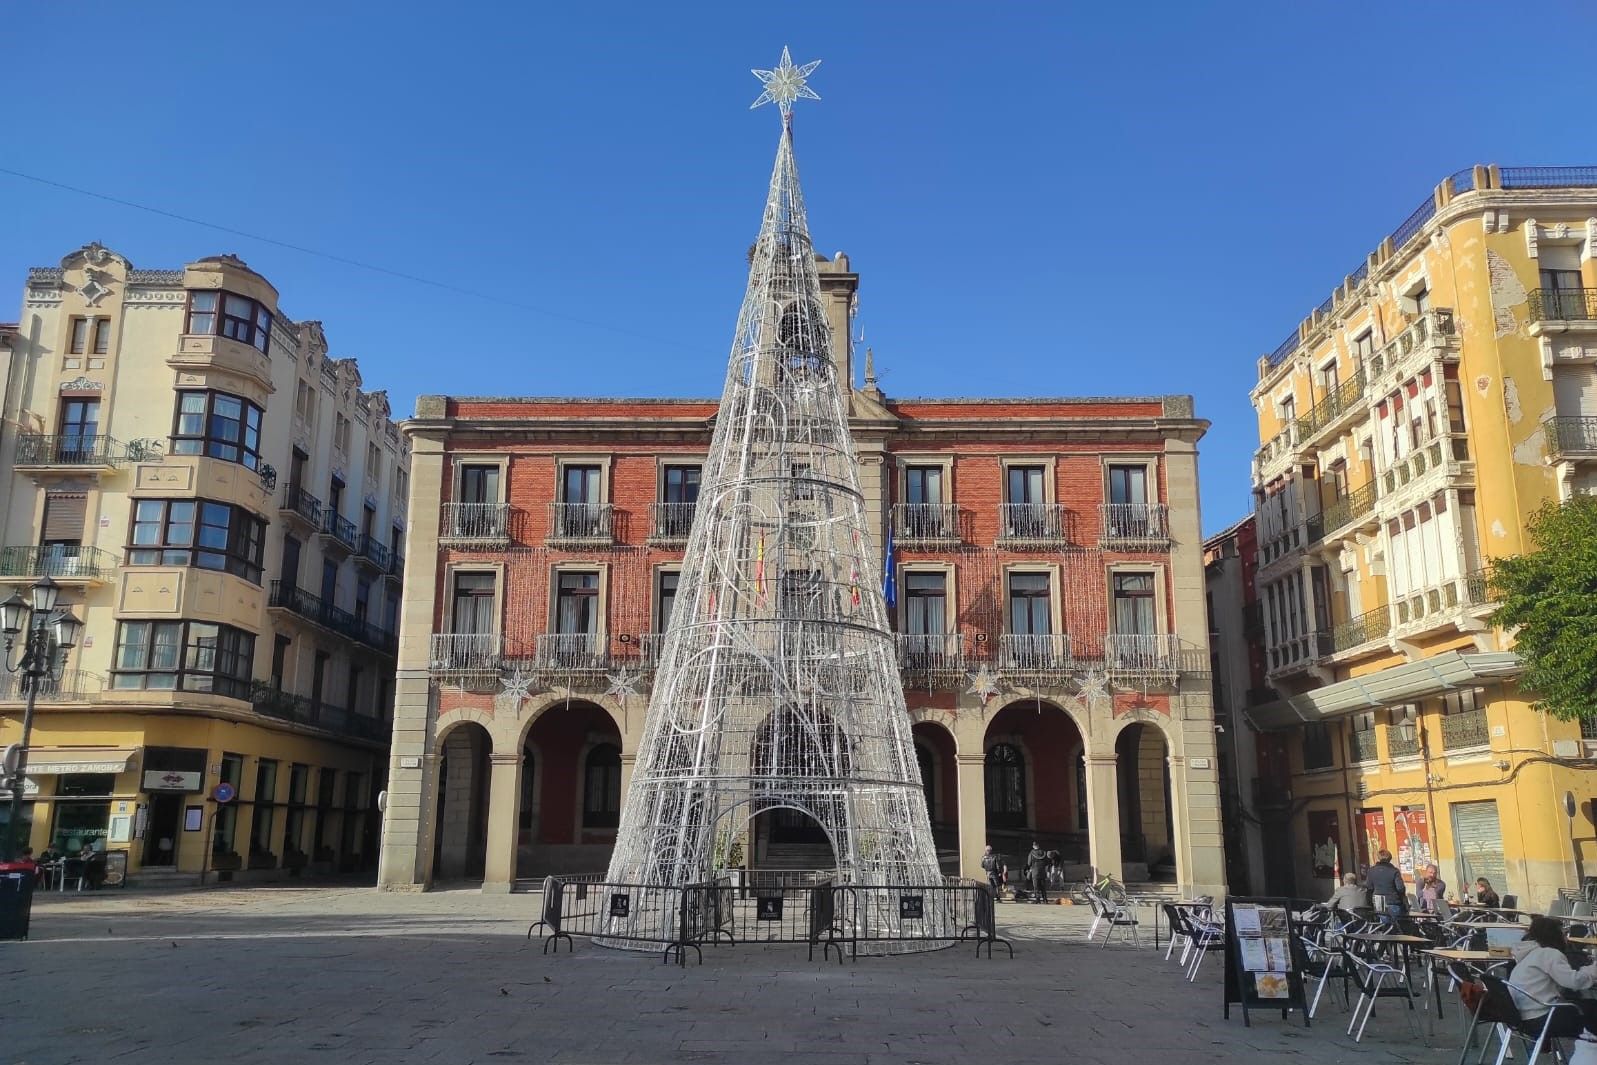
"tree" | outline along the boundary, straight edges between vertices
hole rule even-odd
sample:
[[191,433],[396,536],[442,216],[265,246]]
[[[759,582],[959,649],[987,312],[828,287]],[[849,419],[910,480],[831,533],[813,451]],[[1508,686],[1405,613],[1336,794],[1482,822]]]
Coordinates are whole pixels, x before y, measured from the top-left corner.
[[1535,707],[1562,719],[1597,717],[1597,497],[1579,495],[1562,504],[1546,502],[1531,517],[1527,530],[1535,550],[1491,563],[1489,586],[1501,604],[1490,617],[1493,624],[1515,630],[1515,648],[1525,664],[1522,685],[1539,696]]

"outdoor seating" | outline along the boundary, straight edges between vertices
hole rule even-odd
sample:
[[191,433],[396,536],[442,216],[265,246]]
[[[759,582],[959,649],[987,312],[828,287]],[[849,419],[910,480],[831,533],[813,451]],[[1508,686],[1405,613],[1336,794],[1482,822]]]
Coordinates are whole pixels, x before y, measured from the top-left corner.
[[1106,946],[1117,930],[1129,928],[1132,944],[1137,946],[1137,929],[1140,923],[1129,907],[1119,903],[1112,903],[1096,892],[1089,890],[1086,895],[1094,913],[1094,919],[1088,931],[1087,937],[1090,942],[1101,924],[1107,922],[1100,948]]
[[1345,953],[1349,974],[1360,991],[1360,996],[1354,1010],[1346,1033],[1354,1036],[1354,1041],[1359,1043],[1379,998],[1400,998],[1406,1001],[1410,1026],[1415,1029],[1416,1036],[1420,1035],[1414,1015],[1414,999],[1405,970],[1393,965],[1361,956],[1356,949],[1350,949]]
[[1211,917],[1192,913],[1191,920],[1195,935],[1191,945],[1192,957],[1186,973],[1189,982],[1195,982],[1197,974],[1204,958],[1209,952],[1224,949],[1225,933],[1225,926]]
[[[1528,1020],[1524,1018],[1506,982],[1489,974],[1481,973],[1479,979],[1486,989],[1471,1029],[1471,1035],[1477,1025],[1487,1020],[1494,1024],[1501,1043],[1495,1065],[1502,1065],[1509,1055],[1513,1039],[1518,1039],[1525,1054],[1524,1065],[1534,1065],[1543,1049],[1557,1042],[1549,1033],[1552,1023],[1559,1010],[1579,1010],[1577,1004],[1561,1001],[1543,1001],[1522,991],[1518,993],[1548,1008],[1546,1014],[1541,1017]],[[1552,1046],[1557,1057],[1567,1058],[1557,1046]]]
[[1194,935],[1191,924],[1184,913],[1174,904],[1166,903],[1161,906],[1171,931],[1165,957],[1166,962],[1170,959],[1179,941],[1182,948],[1181,963],[1185,963]]
[[1318,982],[1307,1011],[1307,1018],[1313,1019],[1326,986],[1334,976],[1341,976],[1343,987],[1344,1010],[1347,1006],[1347,975],[1344,951],[1340,947],[1318,942],[1308,936],[1301,936],[1300,940],[1304,949],[1303,971],[1306,976],[1318,977]]

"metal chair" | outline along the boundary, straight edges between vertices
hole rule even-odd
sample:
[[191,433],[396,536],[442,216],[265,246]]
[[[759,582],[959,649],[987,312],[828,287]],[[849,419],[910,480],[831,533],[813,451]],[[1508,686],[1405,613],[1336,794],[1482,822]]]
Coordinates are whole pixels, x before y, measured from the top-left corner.
[[1348,972],[1360,991],[1360,997],[1354,1008],[1346,1034],[1353,1035],[1355,1043],[1360,1041],[1379,998],[1402,998],[1407,1002],[1409,1023],[1418,1038],[1423,1038],[1415,1018],[1414,999],[1404,970],[1392,965],[1360,956],[1356,951],[1348,950],[1345,955],[1349,967]]
[[1161,906],[1170,929],[1169,942],[1165,957],[1166,961],[1170,960],[1179,939],[1182,948],[1181,963],[1185,962],[1193,937],[1193,931],[1190,922],[1175,904],[1166,903]]
[[1501,909],[1513,910],[1517,910],[1519,901],[1516,895],[1508,894],[1500,897]]
[[1310,936],[1299,936],[1304,953],[1303,971],[1305,975],[1318,977],[1318,983],[1307,1011],[1307,1017],[1312,1021],[1326,986],[1334,975],[1341,975],[1343,986],[1344,1010],[1348,1005],[1346,964],[1344,952],[1341,948],[1314,941]]
[[1129,906],[1104,902],[1104,912],[1103,917],[1108,923],[1100,948],[1105,947],[1118,929],[1129,928],[1132,945],[1137,947],[1137,930],[1140,922]]
[[1187,969],[1186,975],[1189,982],[1195,982],[1197,974],[1204,958],[1209,952],[1224,949],[1225,931],[1224,925],[1210,917],[1204,917],[1194,913],[1191,918],[1193,927],[1196,934],[1191,945],[1192,959]]
[[[1534,1065],[1544,1047],[1551,1045],[1556,1058],[1566,1058],[1549,1032],[1559,1009],[1578,1011],[1579,1007],[1574,1003],[1562,1001],[1544,1001],[1519,989],[1511,990],[1505,981],[1483,972],[1479,978],[1487,990],[1481,1006],[1490,1014],[1500,1039],[1500,1047],[1494,1065],[1502,1065],[1509,1055],[1512,1040],[1518,1038],[1526,1055],[1524,1065]],[[1546,1008],[1546,1013],[1539,1018],[1525,1019],[1514,997],[1516,993]],[[1483,1047],[1482,1058],[1487,1048]]]

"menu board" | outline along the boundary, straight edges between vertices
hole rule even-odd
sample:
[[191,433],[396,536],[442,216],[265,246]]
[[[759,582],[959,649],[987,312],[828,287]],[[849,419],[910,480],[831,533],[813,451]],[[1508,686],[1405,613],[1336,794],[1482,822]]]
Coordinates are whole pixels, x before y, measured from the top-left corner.
[[1229,1019],[1231,1003],[1241,1003],[1245,1025],[1251,1026],[1249,1008],[1278,1008],[1284,1017],[1291,1008],[1302,1009],[1306,1027],[1308,1021],[1299,949],[1295,948],[1297,930],[1290,903],[1288,899],[1229,899],[1226,905],[1226,943],[1225,1016]]

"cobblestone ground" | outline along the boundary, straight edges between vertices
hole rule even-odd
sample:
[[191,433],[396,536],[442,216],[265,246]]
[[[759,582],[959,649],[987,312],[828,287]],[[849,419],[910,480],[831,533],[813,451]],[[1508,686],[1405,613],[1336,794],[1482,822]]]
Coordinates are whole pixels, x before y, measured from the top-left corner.
[[40,897],[29,942],[0,944],[0,1061],[8,1065],[54,1065],[73,1062],[298,1063],[700,1062],[853,1065],[889,1063],[1152,1062],[1160,1065],[1228,1059],[1303,1063],[1452,1062],[1459,1049],[1458,1012],[1451,1007],[1433,1037],[1417,1038],[1398,1004],[1381,1006],[1360,1046],[1343,1034],[1348,1015],[1330,991],[1311,1030],[1273,1015],[1245,1029],[1238,1014],[1222,1020],[1219,955],[1188,985],[1160,949],[1084,944],[1085,910],[1069,907],[1000,905],[1000,930],[1015,943],[1015,958],[975,959],[969,946],[908,958],[811,963],[802,946],[718,948],[685,969],[578,941],[575,953],[546,956],[524,938],[537,896],[484,896],[468,889],[404,896],[351,887],[249,889]]

